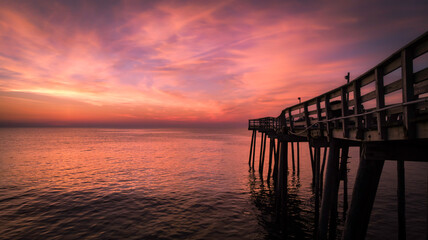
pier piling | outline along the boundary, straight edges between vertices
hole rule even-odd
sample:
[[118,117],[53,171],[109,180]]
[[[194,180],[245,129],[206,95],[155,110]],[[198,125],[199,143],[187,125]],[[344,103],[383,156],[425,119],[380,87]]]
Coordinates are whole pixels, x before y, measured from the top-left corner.
[[290,142],[291,146],[291,150],[292,162],[292,168],[294,174],[295,171],[295,160],[294,147],[294,143],[292,142]]
[[315,188],[314,186],[315,192],[315,225],[314,229],[315,233],[314,236],[316,236],[318,230],[319,218],[319,214],[320,208],[319,210],[320,196],[320,148],[316,146],[314,154],[315,166]]
[[365,237],[368,225],[380,178],[384,163],[384,160],[376,160],[370,159],[370,155],[367,151],[367,144],[363,144],[361,153],[359,166],[354,186],[351,203],[345,225],[343,236],[343,240],[360,239],[364,239]]
[[263,152],[262,154],[260,163],[259,168],[259,172],[262,177],[263,173],[264,165],[265,158],[266,146],[267,134],[264,134],[263,143]]
[[334,140],[330,142],[329,154],[327,162],[326,174],[322,197],[320,217],[319,218],[319,227],[318,236],[320,240],[327,239],[329,224],[329,220],[334,216],[331,216],[332,209],[336,208],[337,202],[337,184],[339,180],[339,168],[338,170],[339,162],[339,157],[340,147],[338,141]]
[[298,141],[296,144],[297,156],[297,160],[296,158],[297,162],[297,172],[299,176],[300,172],[300,145]]
[[345,218],[348,207],[348,200],[347,177],[348,168],[347,167],[348,154],[349,150],[349,146],[345,144],[342,147],[341,157],[340,170],[340,177],[343,182],[343,210],[344,216]]
[[250,149],[249,160],[249,164],[248,162],[249,166],[249,167],[251,171],[251,161],[253,153],[254,151],[255,153],[255,149],[253,152],[253,147],[255,139],[256,130],[253,130],[252,134],[251,143]]
[[280,206],[282,215],[285,215],[286,209],[286,202],[287,194],[288,180],[287,182],[288,176],[288,146],[287,142],[283,141],[280,141],[280,150],[279,162],[278,185],[279,190],[280,194],[280,200],[279,200],[281,207]]
[[402,160],[397,160],[397,189],[398,211],[398,220],[399,240],[405,240],[406,238],[406,228],[405,207],[405,180],[404,161]]
[[261,135],[260,149],[259,164],[259,172],[260,172],[262,160],[263,154],[264,144],[264,140],[265,134],[263,131]]
[[323,188],[324,176],[324,172],[326,160],[327,152],[327,147],[324,147],[323,154],[323,159],[320,172],[320,185],[319,183],[320,191],[320,197],[322,197]]
[[275,143],[274,146],[274,153],[275,151],[274,158],[275,161],[273,173],[274,183],[277,184],[278,178],[278,172],[279,158],[280,146],[280,142],[278,138],[276,146],[276,151],[275,148]]
[[255,131],[254,134],[254,140],[253,144],[254,142],[253,150],[252,163],[251,167],[252,171],[254,171],[255,157],[256,153],[255,155],[256,149],[256,143],[257,135],[257,131]]
[[269,149],[269,155],[268,172],[267,180],[269,183],[270,179],[272,170],[272,159],[274,152],[274,138],[270,138],[272,137],[268,138],[270,139],[269,144],[270,142]]

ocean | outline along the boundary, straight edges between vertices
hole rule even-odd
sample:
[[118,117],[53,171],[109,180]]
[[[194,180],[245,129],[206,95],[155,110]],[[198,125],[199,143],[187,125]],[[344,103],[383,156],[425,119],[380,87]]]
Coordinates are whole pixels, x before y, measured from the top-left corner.
[[[312,190],[308,145],[300,144],[301,159],[299,176],[290,170],[288,179],[289,191],[288,207],[289,219],[285,227],[279,224],[274,215],[274,188],[272,184],[259,176],[257,167],[260,142],[260,135],[258,136],[255,172],[248,171],[248,158],[252,132],[245,129],[113,129],[91,128],[1,128],[0,133],[0,239],[284,239],[312,239],[314,212],[314,194]],[[428,164],[424,162],[405,162],[407,239],[426,239],[427,234],[428,178]],[[386,160],[368,230],[367,239],[397,239],[398,228],[397,217],[397,196],[396,162]],[[359,148],[351,148],[349,163],[349,194],[352,195],[352,187],[358,165]],[[343,228],[342,191],[340,187],[339,199],[338,232]],[[267,170],[268,154],[266,154],[265,177]]]

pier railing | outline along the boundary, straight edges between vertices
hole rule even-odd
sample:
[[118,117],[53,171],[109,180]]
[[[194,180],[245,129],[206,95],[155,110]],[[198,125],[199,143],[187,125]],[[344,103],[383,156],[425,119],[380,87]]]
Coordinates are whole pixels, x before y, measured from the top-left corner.
[[257,130],[270,131],[277,132],[279,131],[281,126],[279,121],[280,119],[278,118],[270,117],[266,117],[264,118],[249,120],[249,129],[252,130]]
[[276,118],[269,117],[249,120],[249,130],[269,131],[291,135],[319,137],[330,137],[361,141],[377,141],[419,138],[428,138],[428,32],[393,54],[382,62],[359,77],[348,83],[311,99],[287,108]]

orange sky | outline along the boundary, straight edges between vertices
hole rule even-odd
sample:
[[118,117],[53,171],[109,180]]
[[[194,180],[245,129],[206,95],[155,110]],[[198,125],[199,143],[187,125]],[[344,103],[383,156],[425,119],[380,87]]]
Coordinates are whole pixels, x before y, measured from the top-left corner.
[[349,70],[352,80],[428,29],[428,1],[346,1],[338,2],[322,1],[232,1],[5,1],[0,1],[0,126],[27,125],[82,126],[86,124],[93,126],[158,126],[219,123],[226,124],[241,123],[245,125],[248,118],[277,116],[283,108],[295,104],[299,96],[304,100],[345,83],[344,76]]

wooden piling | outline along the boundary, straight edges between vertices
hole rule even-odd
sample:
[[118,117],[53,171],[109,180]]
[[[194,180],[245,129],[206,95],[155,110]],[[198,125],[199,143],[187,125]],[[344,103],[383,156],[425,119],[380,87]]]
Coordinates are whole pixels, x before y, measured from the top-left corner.
[[275,214],[276,222],[280,224],[281,218],[281,210],[282,206],[281,195],[281,175],[280,177],[281,167],[280,165],[281,163],[279,154],[281,150],[281,146],[280,141],[278,138],[277,145],[277,154],[274,159],[275,159],[275,163],[273,175],[274,179],[275,199]]
[[251,162],[253,151],[254,140],[255,136],[256,130],[253,130],[252,134],[251,143],[250,149],[249,160],[249,164],[248,162],[250,170],[251,170]]
[[297,156],[297,160],[296,158],[297,162],[297,172],[299,176],[300,172],[300,151],[299,142],[297,142],[296,144]]
[[314,154],[315,155],[314,160],[315,158],[315,236],[317,236],[319,216],[319,212],[320,194],[320,148],[316,146]]
[[326,160],[327,151],[327,147],[325,147],[323,153],[323,159],[321,167],[320,180],[320,197],[322,198],[323,187],[324,177],[324,172]]
[[274,140],[275,142],[274,138],[270,137],[269,140],[270,138],[269,154],[269,158],[268,173],[267,180],[269,183],[272,171],[272,157],[274,153],[273,154],[274,148],[274,143],[275,145]]
[[280,151],[279,164],[278,183],[280,193],[281,211],[284,215],[286,208],[287,189],[288,181],[287,183],[288,175],[288,146],[287,142],[283,141],[280,141]]
[[274,153],[275,151],[274,157],[275,163],[273,173],[274,182],[276,185],[278,178],[278,171],[279,159],[280,143],[279,139],[278,138],[277,143],[276,152],[275,149],[275,145],[274,148]]
[[281,151],[283,146],[282,145],[279,139],[278,140],[278,146],[277,150],[278,152],[278,156],[276,164],[276,169],[273,170],[276,170],[276,178],[274,179],[275,181],[275,190],[277,195],[277,199],[280,199],[281,196],[280,191],[282,185],[281,184],[281,162],[282,164],[281,157]]
[[397,189],[398,211],[398,221],[399,239],[401,240],[405,240],[406,238],[406,228],[405,207],[405,178],[404,161],[402,160],[397,160]]
[[361,156],[353,191],[352,198],[344,228],[342,239],[346,240],[357,239],[364,239],[365,237],[372,209],[376,194],[379,181],[385,160],[374,160],[370,159],[371,155],[367,153],[367,143],[363,143],[362,147]]
[[255,155],[256,149],[256,145],[257,131],[255,131],[254,138],[254,143],[253,152],[254,150],[253,154],[252,165],[251,169],[254,171],[255,157],[256,153]]
[[338,208],[338,187],[337,187],[333,190],[335,190],[335,195],[332,201],[331,206],[329,222],[328,237],[329,240],[336,240],[337,236],[337,226]]
[[320,216],[319,221],[319,226],[318,235],[319,239],[327,239],[327,236],[329,221],[331,210],[333,207],[334,201],[337,200],[337,183],[339,180],[339,173],[338,169],[339,161],[339,143],[337,140],[331,139],[328,159],[326,172],[326,176],[323,190]]
[[265,132],[263,142],[263,152],[260,163],[259,170],[260,175],[263,175],[263,171],[265,158],[266,142],[267,135]]
[[316,185],[315,184],[315,173],[314,158],[312,149],[311,144],[312,143],[308,142],[310,157],[311,164],[312,176],[312,186]]
[[261,164],[263,153],[264,143],[263,145],[264,141],[264,138],[265,134],[263,131],[261,137],[260,149],[259,164],[259,173],[260,171]]
[[340,180],[344,180],[344,215],[346,215],[347,207],[348,209],[347,198],[347,161],[349,149],[349,146],[345,143],[341,143],[340,163],[339,174],[339,178],[336,183],[334,187],[334,197],[332,200],[330,213],[329,230],[328,238],[333,240],[336,239],[337,224],[338,210],[338,192],[340,184]]
[[292,163],[292,168],[294,174],[295,171],[295,161],[294,146],[294,142],[290,142],[291,146]]
[[342,145],[341,161],[340,165],[341,179],[343,182],[343,210],[344,216],[345,218],[348,207],[348,199],[347,180],[347,171],[348,171],[347,167],[347,163],[349,150],[349,146],[345,145],[343,147]]
[[279,160],[278,177],[278,189],[276,190],[280,191],[283,189],[284,183],[284,166],[285,168],[284,155],[285,151],[283,150],[285,149],[284,145],[282,141],[280,141],[279,156]]

